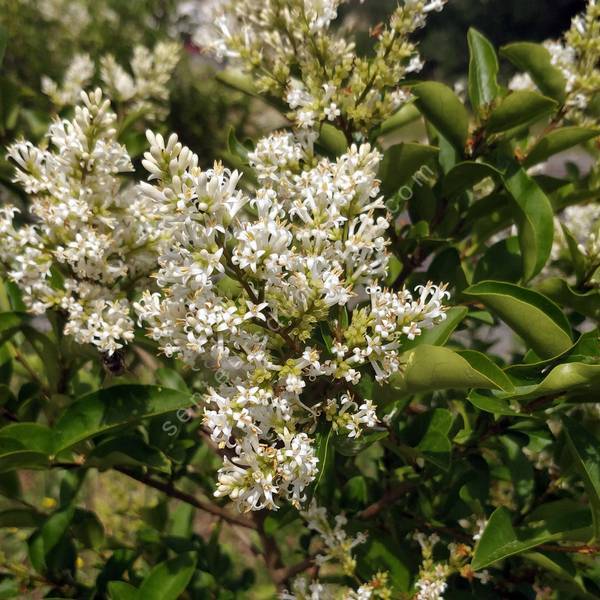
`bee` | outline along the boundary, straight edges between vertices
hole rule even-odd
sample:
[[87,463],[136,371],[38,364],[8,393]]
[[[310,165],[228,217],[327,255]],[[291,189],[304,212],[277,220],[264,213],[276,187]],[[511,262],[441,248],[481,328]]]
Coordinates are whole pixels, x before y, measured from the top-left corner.
[[106,352],[102,354],[102,364],[106,372],[111,375],[116,376],[123,374],[126,369],[124,361],[124,353],[118,350],[111,354]]

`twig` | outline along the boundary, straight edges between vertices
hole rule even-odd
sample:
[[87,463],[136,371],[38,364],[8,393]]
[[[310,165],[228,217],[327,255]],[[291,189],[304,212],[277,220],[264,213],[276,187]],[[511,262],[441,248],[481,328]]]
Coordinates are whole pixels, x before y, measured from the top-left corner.
[[385,509],[392,505],[407,493],[416,487],[416,484],[412,482],[406,482],[388,491],[377,501],[367,507],[356,515],[358,519],[364,520],[371,519]]
[[600,554],[600,546],[587,545],[575,546],[564,546],[548,544],[543,544],[537,547],[538,549],[550,552],[576,553],[579,554]]
[[272,536],[268,535],[264,529],[264,522],[267,515],[266,511],[257,511],[253,513],[254,523],[262,544],[262,552],[267,569],[273,582],[279,587],[283,581],[279,573],[282,571],[282,560],[280,550]]
[[172,485],[153,478],[145,474],[139,474],[125,467],[116,466],[114,469],[137,481],[161,491],[169,496],[180,500],[195,507],[195,508],[214,515],[230,523],[251,529],[257,529],[256,524],[245,518],[233,515],[221,507],[200,500],[190,494],[174,488]]
[[286,582],[295,576],[307,570],[315,564],[315,556],[310,556],[295,564],[275,571],[274,575],[276,580],[276,584],[280,585]]

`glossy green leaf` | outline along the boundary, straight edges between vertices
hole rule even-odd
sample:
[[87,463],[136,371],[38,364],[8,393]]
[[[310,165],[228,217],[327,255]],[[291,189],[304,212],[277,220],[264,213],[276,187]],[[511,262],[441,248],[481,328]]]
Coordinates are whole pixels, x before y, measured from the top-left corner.
[[126,582],[120,581],[109,581],[107,587],[110,600],[140,600],[137,588]]
[[473,186],[487,177],[498,178],[503,174],[500,171],[491,165],[482,162],[467,161],[456,164],[446,175],[442,184],[442,194],[446,197],[453,198],[473,188]]
[[528,153],[523,163],[524,166],[529,167],[545,161],[550,157],[556,154],[600,135],[600,131],[589,128],[575,126],[571,126],[553,130],[538,140]]
[[119,426],[138,422],[143,419],[170,412],[193,405],[194,401],[190,393],[155,386],[135,385],[119,385],[94,392],[83,397],[69,407],[54,426],[56,454],[86,439]]
[[573,597],[583,600],[597,600],[597,596],[587,592],[577,572],[572,560],[566,554],[558,552],[553,553],[531,552],[527,552],[522,555],[524,559],[533,563],[558,579],[558,581],[549,581],[556,592],[563,591],[573,594]]
[[507,400],[503,398],[499,398],[493,395],[488,395],[475,391],[471,391],[467,396],[467,400],[477,408],[484,411],[503,416],[525,416],[512,408]]
[[473,282],[475,283],[486,280],[506,281],[516,283],[522,278],[522,260],[520,252],[519,243],[517,237],[511,237],[499,241],[487,249],[484,254],[478,262],[473,277]]
[[576,311],[595,320],[600,320],[600,291],[596,289],[583,293],[575,291],[563,278],[554,277],[542,280],[537,289],[558,304],[571,308]]
[[450,466],[452,445],[448,436],[450,431],[453,419],[450,411],[443,409],[435,409],[429,413],[425,413],[426,421],[426,428],[416,447],[420,454],[426,460],[440,468],[447,471]]
[[476,298],[499,317],[529,344],[538,355],[543,358],[549,358],[560,354],[572,346],[570,326],[566,318],[557,305],[540,293],[507,282],[485,281],[471,286],[462,292],[467,296]]
[[252,96],[260,96],[251,77],[233,69],[226,69],[217,72],[215,76],[219,81],[232,88]]
[[75,511],[73,505],[56,512],[45,521],[45,522],[29,541],[29,556],[32,564],[38,572],[45,572],[47,568],[47,560],[49,555],[59,543],[65,534],[72,521]]
[[427,82],[418,84],[411,89],[416,98],[415,104],[428,121],[453,145],[458,152],[462,155],[468,134],[469,116],[463,104],[453,91],[445,85],[437,82]]
[[0,345],[14,335],[29,319],[28,314],[17,312],[0,312]]
[[542,270],[550,255],[554,237],[554,212],[549,199],[530,176],[521,168],[514,166],[508,170],[504,180],[505,186],[513,201],[523,264],[524,280],[528,281]]
[[116,465],[127,466],[145,466],[162,472],[169,473],[171,469],[170,462],[162,451],[148,444],[138,436],[130,435],[121,436],[101,441],[88,456],[86,460],[86,465],[106,469]]
[[600,540],[600,440],[574,419],[563,415],[562,422],[568,447],[572,456],[576,468],[584,483],[592,512],[594,533],[594,540]]
[[4,26],[0,25],[0,68],[2,64],[7,46],[8,42],[8,32]]
[[401,143],[390,147],[385,151],[379,167],[378,177],[381,181],[382,192],[386,195],[394,194],[401,186],[413,181],[416,185],[422,185],[434,175],[434,171],[427,166],[428,162],[439,153],[439,148],[422,144],[410,143]]
[[95,513],[81,508],[77,508],[73,517],[72,524],[73,536],[86,548],[95,549],[99,549],[104,541],[105,537],[104,532],[104,527]]
[[390,117],[384,120],[379,128],[374,132],[373,136],[385,135],[394,131],[416,120],[420,117],[421,112],[410,102],[405,104],[395,113]]
[[530,385],[518,386],[514,394],[509,394],[507,398],[522,401],[530,400],[549,395],[558,395],[569,392],[591,392],[596,393],[600,392],[600,365],[575,362],[568,362],[554,367],[540,383]]
[[397,543],[396,539],[385,533],[380,533],[376,536],[369,536],[365,544],[362,544],[355,549],[358,557],[357,566],[357,573],[366,581],[370,580],[375,574],[384,570],[389,573],[390,580],[396,591],[408,591],[411,579],[411,573],[410,569],[411,559],[409,551]]
[[177,390],[183,393],[191,393],[188,386],[180,373],[173,369],[165,367],[158,368],[155,373],[158,383],[166,388]]
[[508,59],[519,69],[528,73],[542,93],[560,102],[564,100],[566,95],[565,90],[566,82],[561,70],[552,64],[550,52],[541,44],[525,42],[508,44],[500,49],[500,55]]
[[35,423],[15,423],[6,426],[0,430],[0,471],[6,471],[14,469],[36,469],[46,467],[53,448],[53,436],[51,430],[43,425]]
[[156,565],[142,583],[138,592],[138,600],[177,600],[185,590],[194,572],[196,565],[196,557],[195,553],[186,553]]
[[61,376],[59,362],[58,349],[49,337],[30,326],[24,325],[22,329],[23,334],[40,358],[47,378],[50,389],[55,390],[59,382]]
[[511,93],[503,99],[500,103],[491,113],[486,125],[486,131],[491,134],[503,132],[523,125],[532,123],[548,115],[559,107],[557,103],[552,99],[535,92],[524,90],[519,90]]
[[497,81],[497,76],[499,68],[498,61],[494,47],[486,37],[473,28],[470,28],[467,35],[469,50],[469,64],[468,87],[470,102],[474,109],[478,111],[492,102],[499,93],[499,87]]
[[23,528],[27,528],[38,527],[44,520],[44,515],[41,514],[30,508],[13,508],[0,511],[0,528],[12,527]]
[[412,393],[434,390],[479,388],[512,390],[512,384],[508,378],[497,365],[484,355],[474,351],[464,351],[459,353],[444,347],[423,344],[403,354],[401,359],[405,365],[402,373],[398,373],[393,376],[391,382],[394,387],[401,392]]
[[584,539],[589,532],[589,515],[587,511],[575,513],[571,511],[567,512],[555,510],[555,517],[530,526],[514,529],[510,512],[504,507],[498,507],[491,516],[482,535],[475,548],[471,565],[474,570],[480,570],[489,566],[498,561],[526,551],[548,542],[566,540],[577,540]]
[[345,153],[348,147],[348,142],[344,133],[329,123],[324,123],[321,125],[320,134],[317,143],[330,154],[337,157]]

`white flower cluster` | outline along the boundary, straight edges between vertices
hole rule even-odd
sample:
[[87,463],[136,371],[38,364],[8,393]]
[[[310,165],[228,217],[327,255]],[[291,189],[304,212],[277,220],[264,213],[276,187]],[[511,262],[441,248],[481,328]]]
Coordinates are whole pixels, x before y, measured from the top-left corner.
[[[586,12],[573,18],[571,27],[565,34],[563,39],[545,41],[544,45],[550,54],[552,64],[562,72],[566,84],[568,117],[576,121],[593,124],[598,119],[584,114],[590,103],[600,91],[600,69],[598,65],[600,58],[600,46],[597,41],[600,37],[600,3],[596,0],[588,0]],[[509,84],[509,88],[514,90],[535,88],[534,84],[528,74],[516,74]]]
[[64,73],[62,84],[59,86],[57,82],[47,76],[42,76],[41,85],[43,93],[48,96],[54,105],[59,109],[65,106],[73,105],[77,103],[80,97],[81,92],[90,84],[95,72],[95,65],[88,54],[76,54]]
[[[355,572],[356,568],[356,561],[353,555],[353,549],[366,541],[366,534],[359,533],[353,537],[348,535],[345,529],[348,520],[342,515],[336,515],[333,527],[329,521],[326,509],[317,505],[314,499],[307,510],[301,513],[308,527],[319,534],[319,539],[323,545],[322,553],[316,556],[315,561],[316,565],[320,567],[329,562],[334,563],[340,566],[344,575],[357,579]],[[280,595],[280,600],[391,600],[392,596],[388,583],[388,573],[377,573],[370,582],[364,583],[358,581],[359,585],[356,589],[350,587],[331,584],[324,584],[317,580],[308,581],[306,577],[299,576],[292,582],[291,591],[285,590]]]
[[51,307],[66,312],[65,333],[72,335],[78,343],[92,343],[102,352],[112,353],[134,337],[128,297],[156,267],[157,220],[153,213],[154,205],[129,185],[123,186],[120,175],[134,170],[126,149],[116,141],[115,116],[100,90],[88,94],[82,93],[82,104],[76,107],[73,120],[56,120],[49,129],[50,148],[43,149],[23,140],[9,147],[8,157],[17,165],[15,179],[30,196],[30,218],[34,223],[17,227],[15,221],[16,207],[3,207],[0,219],[0,259],[8,275],[23,291],[25,301],[33,312],[41,313]]
[[340,6],[347,0],[292,0],[283,4],[277,0],[228,0],[221,3],[213,3],[215,11],[213,32],[205,26],[201,27],[196,38],[198,44],[212,48],[218,57],[226,57],[253,73],[260,89],[285,100],[291,108],[289,116],[300,129],[311,130],[324,121],[335,122],[348,134],[353,123],[355,129],[366,129],[387,117],[407,100],[409,94],[398,86],[406,75],[420,70],[423,64],[410,35],[425,25],[427,14],[442,9],[447,0],[405,0],[391,15],[388,26],[374,29],[371,34],[376,39],[372,57],[357,56],[354,43],[347,41],[334,25]]
[[438,534],[433,534],[426,536],[420,532],[413,535],[421,547],[423,557],[423,561],[415,587],[417,592],[414,600],[443,600],[443,595],[447,587],[446,580],[450,573],[450,570],[447,564],[434,562],[432,557],[433,549],[440,540]]
[[600,204],[596,203],[569,206],[563,212],[561,216],[561,220],[573,236],[578,245],[578,250],[593,264],[600,264]]
[[[577,244],[577,250],[582,254],[584,261],[584,269],[587,276],[586,283],[596,286],[600,285],[599,275],[596,271],[600,268],[600,206],[594,202],[589,204],[573,205],[568,207],[555,218],[554,238],[551,257],[554,262],[564,258],[570,261],[571,255],[568,243],[562,228],[563,224]],[[560,276],[562,272],[554,265],[548,265],[542,274],[546,276]]]
[[[131,74],[117,62],[113,55],[109,54],[102,57],[100,61],[100,79],[102,88],[109,99],[123,107],[130,113],[139,113],[148,121],[156,121],[166,116],[166,103],[169,97],[168,84],[180,57],[180,45],[175,42],[158,42],[153,50],[141,45],[135,46],[130,64]],[[96,71],[94,63],[87,54],[78,54],[73,58],[64,75],[61,85],[45,75],[42,79],[42,90],[59,109],[65,106],[76,104],[81,94],[91,83]]]
[[[316,475],[318,466],[311,434],[322,414],[353,438],[376,423],[375,407],[369,399],[359,399],[353,387],[361,379],[361,368],[372,366],[380,382],[398,370],[401,339],[413,337],[446,317],[442,303],[448,292],[428,283],[415,299],[407,290],[392,294],[372,283],[387,272],[386,231],[388,225],[376,178],[380,154],[368,145],[354,146],[335,161],[313,156],[310,146],[283,132],[260,141],[249,158],[260,185],[252,194],[238,188],[240,175],[217,164],[204,172],[198,165],[198,158],[173,135],[167,140],[149,133],[150,149],[143,162],[153,183],[141,183],[142,194],[162,216],[161,227],[165,233],[157,277],[160,293],[146,292],[134,308],[166,356],[178,356],[191,366],[205,364],[227,375],[208,394],[205,422],[213,438],[227,453],[215,495],[231,497],[242,511],[275,508],[278,495],[298,505],[305,499],[304,491]],[[372,305],[350,310],[368,289]]]

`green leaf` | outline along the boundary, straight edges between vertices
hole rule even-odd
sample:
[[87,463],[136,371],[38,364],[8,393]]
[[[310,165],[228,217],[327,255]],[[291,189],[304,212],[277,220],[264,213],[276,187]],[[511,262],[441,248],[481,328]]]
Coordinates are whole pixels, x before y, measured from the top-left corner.
[[488,105],[495,99],[499,92],[499,87],[497,81],[497,76],[499,68],[498,61],[494,47],[485,36],[473,28],[470,28],[467,36],[470,56],[469,63],[468,88],[470,101],[473,108],[479,112],[484,107]]
[[427,166],[428,161],[439,153],[439,148],[423,144],[407,143],[401,143],[392,146],[385,151],[379,167],[378,178],[382,181],[381,188],[383,193],[388,196],[394,193],[402,186],[412,181],[420,186],[434,175],[434,171]]
[[170,462],[163,452],[147,443],[137,435],[121,436],[115,438],[104,440],[96,446],[86,459],[86,465],[106,469],[116,465],[143,466],[167,473],[171,472],[171,466]]
[[43,425],[35,423],[14,423],[0,429],[0,471],[6,471],[14,469],[36,469],[46,467],[53,448],[53,436],[51,430]]
[[587,273],[586,274],[587,266],[587,257],[580,251],[578,243],[571,232],[564,223],[561,223],[561,228],[567,244],[573,268],[575,272],[577,285],[581,285],[585,281]]
[[467,395],[467,399],[472,405],[481,410],[502,416],[526,416],[511,408],[507,400],[491,395],[487,395],[476,391],[472,391]]
[[183,393],[191,393],[188,386],[181,375],[174,369],[163,367],[156,370],[155,375],[158,382],[163,386],[170,389],[177,390]]
[[325,429],[318,428],[315,434],[315,454],[318,460],[318,464],[319,472],[315,480],[311,485],[309,496],[310,498],[319,491],[320,493],[322,487],[325,491],[325,495],[328,495],[330,489],[333,483],[331,477],[334,461],[335,453],[333,439],[333,428],[329,426]]
[[17,332],[21,329],[21,328],[29,319],[28,314],[17,312],[0,312],[0,345],[2,345],[5,341],[9,339]]
[[194,572],[196,565],[196,557],[195,553],[186,553],[161,563],[155,566],[144,580],[139,589],[138,594],[139,600],[177,600],[185,590]]
[[519,69],[528,73],[542,93],[562,103],[566,96],[565,90],[566,82],[561,70],[552,64],[550,52],[541,44],[525,42],[520,42],[507,45],[500,49],[500,55],[508,59]]
[[95,513],[83,509],[77,508],[74,515],[72,523],[73,534],[75,538],[81,542],[85,548],[96,549],[100,548],[104,540],[104,527]]
[[225,69],[216,73],[215,76],[220,82],[236,90],[252,96],[259,96],[259,93],[255,86],[251,77],[233,69]]
[[580,512],[554,510],[554,516],[544,520],[539,525],[533,524],[527,527],[515,529],[512,524],[510,512],[504,507],[499,507],[492,514],[480,539],[475,548],[471,567],[475,570],[480,570],[489,566],[498,561],[526,551],[538,546],[553,541],[570,540],[581,540],[589,531],[589,515],[588,511]]
[[500,103],[491,113],[486,126],[486,131],[490,134],[503,132],[526,124],[530,124],[553,112],[557,107],[557,103],[552,99],[531,91],[519,90],[511,93],[503,99]]
[[442,189],[442,194],[448,198],[453,198],[473,188],[473,186],[487,177],[498,178],[502,175],[501,171],[486,163],[470,161],[464,161],[452,167],[443,180]]
[[4,59],[4,55],[6,51],[6,48],[8,44],[8,33],[7,28],[0,24],[0,67],[2,66],[2,62]]
[[47,567],[47,557],[59,543],[67,531],[71,523],[75,513],[75,509],[72,505],[68,507],[58,511],[48,518],[36,533],[29,539],[29,556],[32,564],[37,571],[42,573],[46,571]]
[[512,390],[513,386],[508,378],[497,365],[484,355],[474,351],[456,352],[444,347],[423,344],[401,355],[404,366],[403,371],[392,376],[391,384],[399,391],[409,393],[447,389],[462,389],[476,388]]
[[545,279],[537,286],[537,289],[558,304],[571,308],[583,315],[587,316],[595,320],[600,320],[600,291],[596,289],[583,293],[573,290],[564,279],[556,277]]
[[523,263],[524,280],[528,281],[542,270],[550,255],[554,237],[554,215],[552,205],[547,197],[537,184],[523,169],[513,165],[509,170],[504,178],[505,186],[513,201],[513,205],[516,212],[515,217],[518,229],[518,235]]
[[390,117],[383,121],[380,127],[371,135],[375,137],[388,134],[416,120],[420,117],[420,113],[413,103],[409,102],[401,107],[399,110]]
[[388,534],[380,532],[376,535],[368,536],[366,543],[356,547],[356,553],[358,558],[357,565],[357,572],[362,579],[369,580],[375,574],[384,570],[388,572],[395,591],[408,591],[411,579],[411,557],[409,551],[397,543],[397,541]]
[[[450,466],[452,446],[448,436],[452,426],[453,418],[452,414],[446,409],[435,408],[433,410],[418,416],[404,434],[408,437],[409,444],[415,447],[423,458],[440,468],[447,471]],[[420,438],[415,445],[415,438]]]
[[506,399],[514,399],[519,401],[532,400],[539,397],[574,392],[595,392],[600,391],[600,365],[577,362],[569,362],[555,366],[539,384],[518,386],[515,393],[507,395]]
[[501,240],[488,248],[477,264],[473,277],[475,283],[486,280],[506,281],[516,283],[522,278],[522,260],[520,252],[519,243],[517,237],[512,237]]
[[0,511],[0,528],[10,527],[11,528],[26,528],[37,527],[43,523],[45,516],[32,509],[26,508],[16,508]]
[[534,470],[531,462],[525,455],[522,450],[521,446],[512,435],[503,435],[498,438],[501,452],[502,462],[510,474],[510,477],[513,487],[515,499],[519,504],[522,511],[528,508],[533,500],[534,486]]
[[119,581],[109,581],[107,587],[109,596],[111,600],[139,600],[137,588],[127,582]]
[[462,155],[468,135],[469,117],[467,111],[461,101],[451,89],[445,85],[437,82],[424,82],[413,87],[412,91],[416,98],[415,104],[427,120],[431,122],[454,147]]
[[135,385],[123,384],[96,391],[81,398],[69,407],[54,426],[55,440],[55,454],[95,435],[125,424],[136,423],[143,419],[185,408],[195,404],[191,394],[156,386]]
[[565,127],[551,131],[538,140],[528,153],[523,163],[526,168],[545,161],[550,157],[556,154],[600,135],[600,131],[583,127],[572,126],[570,127]]
[[55,344],[45,335],[30,326],[26,325],[22,327],[22,331],[27,340],[41,359],[47,378],[49,387],[54,390],[57,386],[61,376],[60,372],[58,350]]
[[348,143],[344,133],[329,123],[324,123],[321,125],[320,134],[317,143],[331,155],[335,157],[339,156],[345,153],[348,147]]
[[510,327],[527,342],[541,358],[550,358],[560,354],[572,346],[570,325],[559,307],[540,293],[507,282],[485,281],[473,285],[463,291],[464,294],[478,299],[488,308],[495,313]]
[[600,440],[571,417],[563,416],[562,421],[568,447],[574,461],[576,469],[583,480],[592,512],[594,540],[600,540]]
[[575,598],[583,600],[597,600],[598,596],[587,592],[582,582],[576,573],[576,569],[568,555],[558,552],[551,553],[533,552],[528,552],[523,554],[523,558],[534,563],[538,566],[546,570],[561,581],[552,582],[552,586],[555,591],[567,591],[572,594]]

